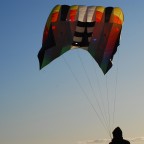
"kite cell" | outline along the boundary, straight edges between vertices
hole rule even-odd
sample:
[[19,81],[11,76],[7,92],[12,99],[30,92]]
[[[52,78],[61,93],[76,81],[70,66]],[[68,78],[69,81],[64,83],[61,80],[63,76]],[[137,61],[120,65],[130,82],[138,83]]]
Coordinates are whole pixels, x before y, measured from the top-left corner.
[[40,65],[40,69],[41,69],[55,59],[63,54],[69,50],[79,48],[86,50],[89,52],[91,56],[95,59],[99,66],[102,70],[105,75],[112,66],[113,57],[116,52],[119,45],[121,31],[124,18],[122,10],[118,7],[113,7],[91,6],[80,6],[76,5],[72,6],[64,5],[56,5],[51,12],[46,23],[43,35],[42,47],[38,53],[38,57]]

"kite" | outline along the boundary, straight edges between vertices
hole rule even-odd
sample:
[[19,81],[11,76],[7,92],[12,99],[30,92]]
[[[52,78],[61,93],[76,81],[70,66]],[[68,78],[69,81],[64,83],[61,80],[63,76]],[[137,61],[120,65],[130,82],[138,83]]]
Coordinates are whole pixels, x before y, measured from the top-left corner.
[[79,48],[83,49],[89,52],[91,56],[95,59],[99,66],[102,70],[105,75],[112,66],[113,57],[116,52],[120,42],[120,36],[124,19],[123,11],[118,7],[114,7],[92,6],[81,6],[75,5],[71,6],[65,5],[56,5],[51,12],[46,23],[45,28],[43,34],[42,47],[38,54],[39,64],[41,69],[61,55],[69,50]]

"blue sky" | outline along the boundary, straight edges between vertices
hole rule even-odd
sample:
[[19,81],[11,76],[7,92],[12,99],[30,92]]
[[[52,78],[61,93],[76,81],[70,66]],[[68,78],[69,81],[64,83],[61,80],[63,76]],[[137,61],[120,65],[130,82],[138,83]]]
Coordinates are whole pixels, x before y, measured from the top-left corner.
[[[67,0],[56,1],[41,0],[15,0],[11,1],[5,0],[1,0],[0,9],[0,80],[0,143],[3,144],[40,144],[70,144],[85,143],[89,140],[104,139],[110,139],[100,122],[97,116],[88,102],[83,92],[78,83],[79,82],[82,87],[92,101],[94,106],[97,108],[97,104],[92,97],[92,91],[83,69],[82,68],[78,55],[79,54],[84,64],[96,94],[100,92],[97,88],[98,83],[96,79],[98,76],[101,87],[102,95],[106,103],[106,99],[104,96],[106,92],[105,82],[106,78],[102,74],[102,73],[97,65],[92,59],[89,54],[84,51],[77,53],[74,51],[70,51],[59,58],[40,71],[37,56],[37,54],[41,46],[43,31],[47,18],[52,8],[57,4],[66,4],[71,5],[75,4],[82,5],[91,5],[114,6],[122,7],[125,17],[125,19],[122,31],[121,42],[118,53],[114,56],[114,65],[107,76],[109,92],[108,90],[110,109],[110,115],[113,115],[112,107],[115,89],[115,78],[114,76],[118,66],[118,80],[115,115],[115,122],[111,129],[118,125],[121,127],[124,133],[124,137],[131,139],[138,137],[144,137],[144,129],[143,125],[144,117],[143,113],[144,89],[143,87],[144,83],[144,67],[143,63],[144,59],[143,55],[144,53],[143,35],[144,31],[143,27],[144,23],[143,15],[144,11],[143,7],[144,3],[143,0],[136,1],[134,0],[128,1],[116,0],[118,1],[111,0],[107,1],[101,0],[96,1],[94,0],[77,0],[77,2],[74,0],[69,1]],[[72,73],[66,63],[68,62],[73,72]],[[78,81],[74,77],[78,77]],[[131,143],[136,143],[136,141]]]

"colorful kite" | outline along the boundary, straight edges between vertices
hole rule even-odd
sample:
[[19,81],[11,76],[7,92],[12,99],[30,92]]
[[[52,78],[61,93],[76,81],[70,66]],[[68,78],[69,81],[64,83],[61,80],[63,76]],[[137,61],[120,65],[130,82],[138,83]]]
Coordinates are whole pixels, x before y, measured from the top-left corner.
[[112,66],[113,57],[116,52],[119,45],[120,37],[122,26],[124,19],[123,13],[121,9],[117,7],[113,7],[91,6],[80,6],[76,5],[72,6],[64,5],[56,5],[50,14],[45,27],[43,37],[42,47],[38,54],[39,61],[40,65],[40,69],[41,69],[55,59],[60,56],[67,51],[72,49],[79,48],[87,50],[96,61],[102,70],[105,75]]

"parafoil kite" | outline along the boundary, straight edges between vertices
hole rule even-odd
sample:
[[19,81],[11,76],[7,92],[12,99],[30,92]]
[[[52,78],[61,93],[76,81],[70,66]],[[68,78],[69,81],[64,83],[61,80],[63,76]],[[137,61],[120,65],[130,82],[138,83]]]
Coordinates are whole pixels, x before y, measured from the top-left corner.
[[118,7],[113,7],[93,6],[80,6],[76,5],[72,6],[64,5],[56,5],[51,12],[46,23],[43,35],[42,47],[39,52],[38,55],[40,65],[40,69],[41,69],[55,59],[60,56],[67,51],[71,49],[80,48],[87,50],[96,61],[102,70],[105,75],[112,66],[113,57],[116,52],[119,45],[121,31],[124,18],[122,10]]

